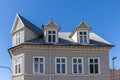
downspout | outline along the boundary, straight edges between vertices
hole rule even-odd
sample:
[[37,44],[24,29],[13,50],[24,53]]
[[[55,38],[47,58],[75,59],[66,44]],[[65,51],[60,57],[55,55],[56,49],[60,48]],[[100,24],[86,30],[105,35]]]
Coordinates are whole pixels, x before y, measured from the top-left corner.
[[50,46],[49,44],[49,67],[50,65],[49,72],[49,80],[51,80],[51,73],[52,75],[51,70],[52,67],[51,62],[52,64],[51,60],[52,48],[51,44]]

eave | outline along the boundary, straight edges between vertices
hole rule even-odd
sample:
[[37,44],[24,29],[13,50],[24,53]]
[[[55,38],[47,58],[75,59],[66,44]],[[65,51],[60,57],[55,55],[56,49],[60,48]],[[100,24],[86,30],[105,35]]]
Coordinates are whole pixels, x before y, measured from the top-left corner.
[[78,50],[76,51],[83,50],[108,50],[112,48],[113,47],[115,46],[113,45],[62,45],[48,44],[44,45],[46,44],[31,44],[23,43],[21,44],[8,49],[9,54],[11,57],[12,58],[14,52],[16,52],[16,51],[25,49],[32,50],[33,49],[34,50],[41,49],[46,50],[50,49],[55,50],[67,50],[65,51],[69,50],[67,51],[71,50],[75,51]]

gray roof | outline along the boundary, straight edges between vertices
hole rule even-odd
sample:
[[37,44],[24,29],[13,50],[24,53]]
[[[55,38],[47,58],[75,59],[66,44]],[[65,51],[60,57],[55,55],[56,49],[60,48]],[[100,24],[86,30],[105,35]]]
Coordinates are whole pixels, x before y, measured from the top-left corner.
[[[39,38],[38,36],[38,38],[23,42],[29,44],[45,44],[43,45],[47,44],[46,45],[50,43],[46,43],[44,40],[43,36],[40,35],[42,35],[42,30],[30,22],[26,19],[20,15],[18,14],[19,17],[25,26],[26,28],[39,35],[41,36]],[[59,37],[58,43],[53,44],[56,45],[82,45],[84,44],[79,44],[72,40],[73,39],[68,36],[70,36],[72,32],[59,32],[58,35],[58,39]],[[102,38],[96,34],[92,32],[90,32],[89,35],[90,39],[90,43],[86,45],[96,45],[103,46],[107,46],[111,45],[112,47],[112,44]],[[88,28],[88,26],[86,22],[82,22],[81,24],[82,26],[82,23],[87,25]],[[56,23],[55,24],[56,26]]]
[[[79,44],[73,41],[69,36],[71,33],[72,32],[61,32],[57,33],[59,34],[59,42],[53,45],[81,45],[83,44]],[[89,33],[90,39],[90,43],[87,45],[91,45],[104,46],[108,46],[113,45],[96,34],[92,32]],[[45,42],[43,38],[44,37],[40,37],[32,40],[30,40],[25,42],[25,43],[34,44],[49,44]]]
[[26,28],[39,35],[41,35],[42,31],[41,29],[36,26],[26,19],[20,15],[18,14],[19,17],[25,26]]

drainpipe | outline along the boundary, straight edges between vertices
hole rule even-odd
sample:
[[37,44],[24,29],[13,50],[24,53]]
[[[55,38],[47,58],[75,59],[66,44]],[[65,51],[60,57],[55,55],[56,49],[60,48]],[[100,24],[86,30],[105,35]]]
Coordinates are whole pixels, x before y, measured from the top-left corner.
[[52,67],[51,62],[52,64],[51,60],[52,48],[51,44],[50,46],[49,44],[49,67],[50,65],[49,72],[49,80],[51,80],[51,73],[52,75],[51,70]]
[[112,74],[113,78],[112,80],[115,80],[115,71],[114,64],[114,60],[118,57],[114,57],[112,58],[113,64],[112,63],[113,67],[113,76]]

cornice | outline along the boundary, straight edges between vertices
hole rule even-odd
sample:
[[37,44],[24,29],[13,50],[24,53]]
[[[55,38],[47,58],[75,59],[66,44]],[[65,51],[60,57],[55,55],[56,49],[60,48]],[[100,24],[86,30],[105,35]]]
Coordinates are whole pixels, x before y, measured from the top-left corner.
[[9,52],[12,53],[22,50],[47,50],[51,49],[52,50],[56,50],[61,51],[59,50],[66,51],[72,51],[70,50],[74,51],[78,51],[82,50],[83,51],[88,50],[86,51],[90,50],[88,51],[93,50],[109,50],[109,49],[113,47],[111,46],[100,46],[90,45],[92,46],[88,45],[81,45],[83,46],[79,45],[81,46],[75,45],[77,46],[69,45],[71,46],[61,45],[47,45],[33,44],[20,44],[20,45],[13,47],[9,49]]

